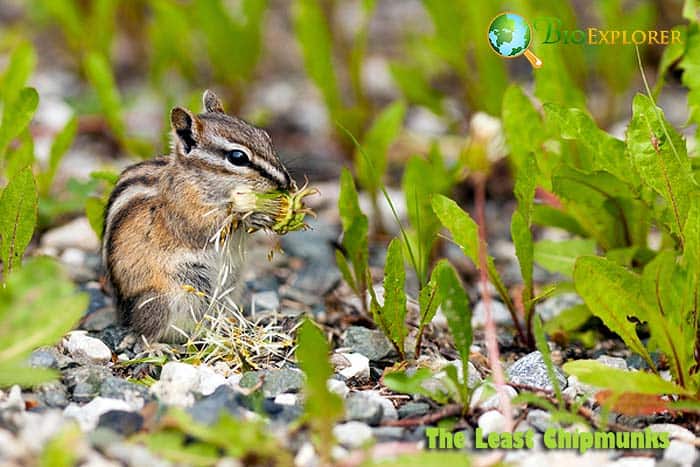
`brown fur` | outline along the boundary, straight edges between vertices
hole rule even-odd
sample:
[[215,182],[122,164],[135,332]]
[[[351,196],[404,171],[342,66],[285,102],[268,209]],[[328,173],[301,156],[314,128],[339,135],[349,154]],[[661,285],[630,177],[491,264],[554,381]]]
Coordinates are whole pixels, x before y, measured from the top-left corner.
[[[133,165],[123,171],[110,198],[105,215],[103,258],[116,300],[119,317],[123,323],[150,340],[178,341],[182,339],[171,324],[187,331],[202,316],[208,304],[206,295],[211,292],[221,263],[219,256],[224,253],[217,250],[211,240],[233,212],[234,217],[243,217],[231,203],[231,191],[243,188],[257,192],[292,188],[293,182],[277,157],[267,133],[239,119],[224,114],[221,103],[211,91],[205,91],[203,98],[205,113],[197,115],[183,108],[174,108],[171,114],[174,138],[172,154]],[[249,155],[250,164],[240,167],[227,161],[226,152],[240,147]],[[272,220],[261,214],[255,214],[244,221],[242,228],[271,226]],[[237,287],[238,274],[232,274],[225,287]]]

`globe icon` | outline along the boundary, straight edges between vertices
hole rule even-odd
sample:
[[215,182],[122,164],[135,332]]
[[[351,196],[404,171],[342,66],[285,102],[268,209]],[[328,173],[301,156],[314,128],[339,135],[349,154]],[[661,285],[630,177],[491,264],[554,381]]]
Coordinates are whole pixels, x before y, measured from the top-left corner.
[[529,24],[521,15],[508,12],[499,14],[491,22],[488,29],[488,39],[491,46],[495,53],[503,57],[509,58],[513,58],[524,54],[534,68],[539,68],[542,64],[541,60],[528,50],[531,39],[531,33]]

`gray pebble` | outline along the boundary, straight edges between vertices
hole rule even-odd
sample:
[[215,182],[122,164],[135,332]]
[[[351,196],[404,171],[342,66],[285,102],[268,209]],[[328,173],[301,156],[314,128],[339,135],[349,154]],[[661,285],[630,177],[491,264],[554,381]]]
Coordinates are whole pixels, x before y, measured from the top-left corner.
[[104,380],[100,386],[99,393],[102,397],[124,400],[134,406],[143,406],[145,402],[152,400],[153,398],[147,387],[117,377],[111,376]]
[[241,397],[229,385],[222,385],[217,388],[214,393],[197,401],[188,409],[188,413],[197,421],[204,424],[214,424],[219,418],[220,414],[224,411],[236,416],[240,416],[246,411],[241,405]]
[[363,327],[355,326],[350,326],[344,335],[343,340],[343,346],[349,348],[353,351],[366,356],[372,361],[380,361],[396,355],[395,350],[391,343],[381,331],[368,329]]
[[370,395],[360,392],[356,392],[350,394],[347,398],[345,403],[346,415],[346,419],[351,420],[360,421],[372,426],[377,425],[381,422],[383,414],[383,408],[380,401]]
[[399,418],[407,418],[420,416],[424,415],[429,412],[430,407],[428,403],[422,402],[409,402],[398,408],[398,414]]
[[97,425],[99,427],[108,428],[121,435],[128,436],[141,430],[144,422],[143,418],[139,413],[120,410],[111,410],[100,415]]
[[302,373],[298,370],[286,369],[280,369],[276,370],[269,370],[253,371],[244,373],[239,383],[240,386],[246,388],[254,387],[258,382],[261,376],[265,377],[262,387],[263,395],[267,398],[273,398],[282,393],[296,393],[300,391],[304,383],[304,378]]
[[[529,386],[540,389],[549,390],[553,389],[551,381],[549,379],[544,361],[540,352],[536,351],[526,355],[511,365],[506,371],[508,378],[511,383]],[[555,366],[554,369],[557,379],[561,388],[565,388],[567,384],[567,380],[565,375],[562,370]]]

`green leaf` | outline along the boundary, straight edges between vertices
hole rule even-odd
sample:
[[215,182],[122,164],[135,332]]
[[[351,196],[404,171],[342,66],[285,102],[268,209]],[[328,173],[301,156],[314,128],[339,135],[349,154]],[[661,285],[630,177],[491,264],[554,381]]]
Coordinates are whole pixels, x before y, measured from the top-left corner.
[[[511,235],[515,248],[525,288],[528,294],[532,291],[533,281],[533,256],[534,252],[532,234],[526,221],[520,211],[514,211],[511,222]],[[523,298],[526,305],[532,297],[528,296]]]
[[[685,51],[686,40],[681,40],[680,42],[669,44],[665,47],[658,66],[656,83],[653,89],[653,96],[656,98],[665,84],[665,77],[672,65],[674,64],[682,58]],[[680,31],[681,37],[687,37],[687,29],[684,25],[672,27],[672,31]]]
[[394,62],[390,64],[390,73],[396,85],[401,91],[403,95],[409,102],[424,106],[431,110],[435,114],[442,115],[442,104],[441,95],[430,84],[422,69],[418,67]]
[[439,220],[434,213],[431,206],[431,200],[434,193],[447,194],[453,186],[454,178],[446,168],[437,146],[433,146],[428,160],[415,156],[409,159],[404,172],[402,182],[402,188],[405,198],[408,216],[416,235],[418,269],[417,274],[421,284],[425,282],[432,248],[441,226]]
[[684,141],[679,133],[664,119],[662,111],[646,96],[639,94],[633,100],[633,116],[627,131],[627,154],[631,159],[645,184],[650,187],[665,200],[669,213],[663,221],[667,224],[671,232],[682,238],[682,230],[687,217],[691,194],[698,188],[693,177]]
[[342,399],[337,395],[327,389],[327,380],[333,376],[333,368],[327,358],[329,347],[325,337],[319,328],[311,321],[307,319],[302,324],[298,332],[298,346],[296,350],[296,356],[300,366],[306,375],[305,392],[305,418],[309,421],[316,436],[316,446],[319,451],[325,453],[325,457],[329,459],[331,447],[334,443],[332,431],[335,422],[341,419],[344,415]]
[[16,383],[35,383],[45,376],[53,376],[48,373],[29,370],[15,373],[7,373],[17,369],[32,350],[43,345],[54,344],[62,335],[73,327],[83,313],[89,301],[86,294],[76,292],[75,287],[64,275],[57,264],[48,258],[37,258],[27,261],[24,267],[14,272],[7,277],[6,287],[0,287],[0,333],[0,369],[2,385],[10,385]]
[[119,140],[123,142],[126,138],[126,132],[122,112],[121,97],[115,81],[111,67],[106,58],[101,53],[93,52],[88,55],[85,60],[85,70],[88,80],[97,94],[102,111],[111,129]]
[[[353,280],[346,280],[364,304],[366,300],[365,291],[367,282],[368,264],[368,219],[362,212],[359,206],[358,196],[352,176],[346,168],[342,170],[340,180],[340,193],[338,203],[338,207],[343,228],[343,239],[342,244],[348,259],[352,265]],[[348,274],[350,268],[345,268]],[[341,267],[343,263],[338,263]]]
[[464,378],[462,389],[462,401],[468,401],[468,367],[472,337],[471,314],[468,297],[460,281],[457,273],[447,261],[443,260],[438,265],[437,282],[442,294],[441,309],[446,318],[449,328],[454,340],[456,349],[460,356]]
[[464,452],[452,452],[448,451],[423,451],[413,454],[406,454],[400,455],[386,459],[370,461],[362,464],[362,467],[444,467],[447,465],[455,467],[468,467],[472,464]]
[[20,261],[33,235],[37,217],[37,209],[38,197],[35,183],[31,169],[27,167],[15,175],[0,196],[0,256],[5,266],[5,276]]
[[306,71],[323,96],[325,103],[332,117],[337,120],[342,106],[342,100],[333,62],[332,47],[333,42],[328,23],[318,0],[295,0],[292,6],[292,17],[295,35],[300,46]]
[[623,142],[613,137],[603,130],[599,129],[589,114],[577,108],[567,108],[554,104],[549,103],[544,105],[546,118],[548,125],[559,129],[563,140],[575,140],[581,150],[585,150],[592,163],[590,167],[581,167],[585,169],[606,171],[633,186],[639,185],[639,179],[630,161],[624,154],[625,146]]
[[85,213],[93,230],[99,239],[102,238],[104,223],[104,212],[106,208],[106,204],[102,199],[95,197],[90,197],[85,200]]
[[29,129],[25,129],[18,139],[20,140],[20,145],[7,152],[5,168],[5,177],[9,180],[13,179],[22,169],[30,168],[33,166],[35,157],[34,152],[34,142],[31,133]]
[[393,391],[405,394],[417,394],[422,395],[443,404],[449,401],[445,393],[434,387],[434,385],[424,386],[423,383],[433,378],[432,372],[427,368],[418,368],[415,372],[409,375],[406,371],[386,373],[382,378],[382,381],[385,386]]
[[347,168],[343,168],[340,175],[340,191],[338,205],[343,230],[347,231],[358,217],[364,216],[359,205],[358,195],[352,175]]
[[579,256],[595,254],[596,246],[595,241],[591,239],[573,239],[556,242],[547,240],[542,240],[535,243],[534,248],[534,260],[542,267],[551,272],[557,272],[567,277],[572,277],[574,266],[576,261]]
[[[532,154],[539,152],[546,136],[546,132],[540,115],[535,109],[532,103],[519,86],[511,84],[506,91],[503,98],[502,111],[503,129],[513,162],[518,170],[524,165],[526,160],[532,158]],[[536,180],[532,180],[533,185]]]
[[77,118],[73,117],[68,121],[64,127],[55,137],[52,143],[50,151],[48,164],[45,171],[40,174],[38,180],[39,181],[40,193],[44,196],[48,195],[52,183],[60,163],[63,157],[72,144],[77,132],[78,124]]
[[587,232],[578,222],[574,217],[560,209],[555,208],[544,204],[537,204],[533,206],[532,223],[540,225],[555,227],[560,228],[578,236],[584,237],[589,236]]
[[[465,255],[470,258],[475,265],[479,266],[478,250],[479,246],[479,238],[477,225],[469,215],[464,211],[452,200],[442,195],[435,195],[432,200],[432,206],[435,213],[440,220],[443,226],[449,230],[455,243],[460,246]],[[498,291],[501,298],[512,312],[514,307],[509,295],[508,291],[499,275],[491,256],[487,256],[487,271],[490,279]]]
[[9,62],[2,77],[2,102],[6,105],[12,102],[18,95],[33,72],[37,60],[36,53],[32,45],[25,42],[16,47],[9,58]]
[[576,376],[581,382],[602,388],[610,389],[618,393],[630,392],[644,394],[688,394],[688,392],[672,382],[664,380],[658,375],[637,371],[628,371],[610,367],[594,360],[577,360],[564,364],[563,368],[566,373]]
[[19,385],[23,387],[31,387],[44,382],[56,379],[61,376],[59,372],[45,368],[33,368],[16,364],[3,364],[0,364],[0,387],[9,387],[13,385]]
[[15,99],[10,102],[6,102],[3,109],[2,118],[2,123],[0,127],[0,160],[4,155],[8,146],[12,141],[25,130],[31,121],[38,105],[39,99],[37,91],[33,88],[27,87],[21,90]]
[[641,299],[641,282],[637,276],[621,267],[603,258],[588,256],[583,256],[576,261],[573,276],[577,291],[593,314],[600,318],[610,330],[619,335],[631,350],[642,356],[651,368],[655,367],[648,352],[638,337],[635,324],[627,319],[628,316],[641,316],[640,310],[647,305]]
[[384,292],[384,303],[381,309],[381,315],[389,333],[388,337],[394,344],[402,358],[404,358],[404,342],[407,330],[405,323],[406,313],[405,272],[401,241],[395,238],[391,242],[388,247],[385,265]]
[[364,136],[362,146],[364,153],[358,148],[355,154],[354,160],[359,182],[367,190],[374,196],[379,192],[387,165],[387,153],[390,146],[400,134],[406,109],[405,104],[401,101],[397,101],[382,110]]

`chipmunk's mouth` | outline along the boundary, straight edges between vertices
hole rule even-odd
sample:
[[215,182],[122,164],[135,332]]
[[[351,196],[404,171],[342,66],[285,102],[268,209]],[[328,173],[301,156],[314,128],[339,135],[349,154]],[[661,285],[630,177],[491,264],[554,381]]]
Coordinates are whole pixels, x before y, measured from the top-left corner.
[[269,230],[278,234],[283,235],[289,232],[309,228],[304,221],[306,215],[315,216],[314,212],[303,203],[305,197],[319,193],[317,189],[308,186],[308,181],[302,188],[291,192],[283,191],[273,191],[265,193],[256,193],[247,188],[234,190],[231,198],[232,210],[241,216],[237,222],[242,222],[249,231],[262,230]]

